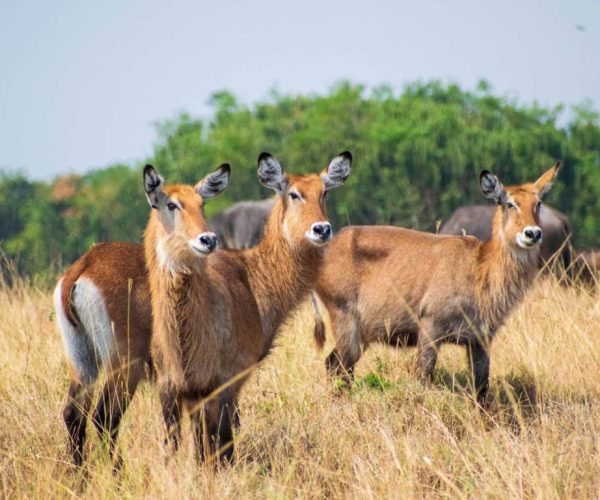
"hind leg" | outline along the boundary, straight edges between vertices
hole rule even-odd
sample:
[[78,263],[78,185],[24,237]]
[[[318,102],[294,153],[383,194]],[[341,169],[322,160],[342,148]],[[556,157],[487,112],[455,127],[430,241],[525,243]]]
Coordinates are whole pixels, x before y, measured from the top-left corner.
[[70,383],[68,391],[68,399],[63,411],[63,417],[69,436],[68,447],[74,464],[81,465],[83,461],[83,451],[86,434],[86,422],[91,402],[91,397],[98,374],[100,365],[92,341],[81,326],[76,324],[65,315],[66,308],[63,303],[62,290],[63,279],[61,279],[54,293],[54,304],[57,322],[60,331],[68,362],[70,375]]
[[[145,376],[143,361],[134,361],[130,366],[125,369],[119,369],[109,374],[108,380],[105,384],[93,415],[93,421],[102,440],[108,439],[109,453],[113,460],[116,441],[118,433],[120,422],[135,392],[140,381]],[[120,457],[117,457],[117,468],[120,462]]]
[[75,465],[80,466],[83,462],[83,451],[86,434],[86,424],[87,416],[91,402],[91,390],[94,384],[86,385],[78,381],[71,381],[68,392],[68,401],[63,411],[63,417],[69,436],[69,452]]
[[438,345],[435,329],[432,322],[428,320],[422,320],[417,345],[418,350],[417,373],[420,380],[424,383],[430,383],[433,377],[433,373],[437,360],[439,346]]
[[362,353],[360,327],[359,322],[354,313],[337,309],[330,313],[332,328],[336,341],[336,346],[326,359],[326,366],[327,372],[330,376],[341,377],[345,383],[350,383],[353,378],[354,367],[360,358]]

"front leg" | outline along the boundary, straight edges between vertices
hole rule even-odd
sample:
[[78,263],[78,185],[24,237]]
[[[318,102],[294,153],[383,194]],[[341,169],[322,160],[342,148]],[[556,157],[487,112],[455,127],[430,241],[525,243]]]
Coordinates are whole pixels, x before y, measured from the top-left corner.
[[489,375],[490,359],[488,349],[479,341],[475,341],[467,344],[467,352],[469,364],[471,368],[477,402],[481,405],[485,404],[489,386]]
[[[234,452],[233,429],[236,424],[239,426],[238,407],[234,392],[230,389],[226,389],[221,394],[216,406],[216,421],[209,422],[208,428],[210,439],[210,443],[214,446],[213,453],[222,463],[232,463]],[[210,412],[211,416],[214,414]]]
[[190,412],[196,447],[196,457],[199,462],[217,460],[223,463],[231,463],[233,456],[233,426],[239,426],[238,407],[230,388],[225,390],[218,396],[202,405],[198,401]]
[[182,398],[172,385],[167,382],[162,384],[159,389],[159,394],[162,408],[163,418],[165,423],[167,435],[165,442],[165,446],[170,443],[173,452],[177,452],[180,443],[181,427],[181,414]]

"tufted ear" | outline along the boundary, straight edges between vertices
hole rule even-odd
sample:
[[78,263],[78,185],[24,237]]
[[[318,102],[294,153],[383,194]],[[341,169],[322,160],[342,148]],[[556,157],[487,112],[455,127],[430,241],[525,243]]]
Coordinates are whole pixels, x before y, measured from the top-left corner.
[[163,194],[163,188],[164,182],[162,177],[157,172],[152,165],[147,164],[144,168],[143,172],[144,188],[149,203],[152,208],[157,209],[158,207],[159,200]]
[[483,170],[480,174],[480,187],[481,191],[485,197],[492,199],[498,204],[503,204],[507,202],[508,196],[501,182],[498,177],[487,170]]
[[557,161],[555,165],[545,172],[534,184],[538,190],[538,194],[539,198],[543,198],[550,190],[557,175],[561,165],[560,161]]
[[274,190],[279,194],[283,193],[287,190],[288,184],[288,179],[279,163],[270,153],[262,152],[259,156],[257,162],[257,174],[262,185]]
[[222,193],[226,188],[229,181],[231,169],[229,164],[224,163],[213,172],[207,175],[195,185],[195,191],[204,198],[212,198]]
[[328,190],[342,185],[348,177],[350,173],[352,161],[352,154],[348,151],[344,151],[332,159],[328,167],[320,174],[325,184],[325,189]]

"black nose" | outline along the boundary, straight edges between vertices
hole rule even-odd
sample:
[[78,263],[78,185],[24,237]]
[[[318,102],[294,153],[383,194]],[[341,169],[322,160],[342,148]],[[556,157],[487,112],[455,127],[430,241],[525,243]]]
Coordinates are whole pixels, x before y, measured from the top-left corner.
[[325,240],[329,239],[332,233],[332,231],[331,224],[327,223],[317,223],[319,224],[314,224],[312,227],[313,232],[317,235],[322,239]]
[[536,242],[540,240],[542,236],[542,232],[539,228],[537,229],[525,229],[524,233],[526,237],[534,242]]
[[214,235],[202,235],[199,239],[200,243],[208,249],[212,251],[216,248],[217,244],[217,237]]

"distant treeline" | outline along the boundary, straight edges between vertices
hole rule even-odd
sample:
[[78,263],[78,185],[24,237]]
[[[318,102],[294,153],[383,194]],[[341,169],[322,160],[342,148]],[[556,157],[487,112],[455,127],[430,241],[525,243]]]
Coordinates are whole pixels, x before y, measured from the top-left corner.
[[283,95],[273,92],[266,101],[247,107],[226,91],[213,94],[214,116],[208,121],[185,114],[158,124],[154,155],[134,167],[118,164],[81,175],[66,175],[49,182],[32,181],[17,173],[0,174],[0,243],[6,256],[16,260],[19,271],[28,274],[53,274],[57,268],[73,261],[97,241],[139,241],[149,213],[142,186],[141,165],[146,162],[152,163],[168,182],[194,182],[223,162],[232,164],[232,182],[224,195],[206,204],[209,216],[236,201],[262,198],[270,195],[256,182],[255,159],[263,149],[274,154],[292,171],[301,172],[323,166],[335,154],[348,148],[354,155],[353,173],[345,187],[332,193],[327,205],[336,227],[347,224],[392,224],[432,231],[437,218],[447,218],[458,205],[482,203],[476,176],[483,167],[498,173],[506,184],[532,179],[560,159],[565,166],[548,202],[569,215],[575,232],[575,244],[581,247],[600,244],[600,126],[598,113],[584,106],[571,110],[571,121],[560,127],[557,122],[563,108],[547,109],[534,105],[524,105],[493,95],[485,81],[472,93],[455,86],[435,82],[407,85],[400,94],[387,85],[367,91],[363,86],[343,82],[326,95]]

